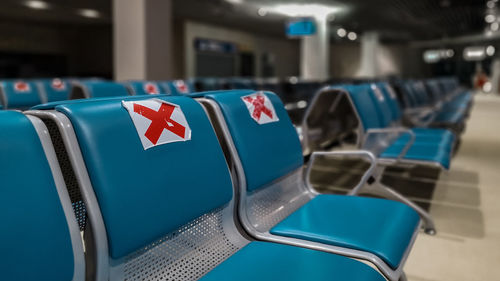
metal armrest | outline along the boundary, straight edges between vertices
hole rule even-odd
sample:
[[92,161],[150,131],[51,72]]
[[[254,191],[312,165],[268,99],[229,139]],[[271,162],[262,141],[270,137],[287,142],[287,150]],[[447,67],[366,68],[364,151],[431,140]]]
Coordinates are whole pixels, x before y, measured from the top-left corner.
[[415,141],[416,137],[415,133],[411,130],[407,128],[399,127],[392,127],[388,128],[384,128],[370,129],[366,131],[362,144],[364,148],[364,146],[367,142],[370,135],[384,135],[392,133],[398,133],[398,135],[406,134],[410,134],[410,139],[406,144],[404,148],[401,151],[396,160],[396,161],[400,161]]
[[372,175],[373,174],[377,164],[376,157],[371,152],[364,150],[359,150],[349,151],[317,151],[312,153],[309,160],[308,164],[306,168],[306,180],[310,187],[311,186],[310,181],[310,176],[311,172],[315,159],[319,156],[348,156],[364,158],[368,158],[370,162],[370,166],[364,173],[359,182],[348,194],[352,195],[356,194]]

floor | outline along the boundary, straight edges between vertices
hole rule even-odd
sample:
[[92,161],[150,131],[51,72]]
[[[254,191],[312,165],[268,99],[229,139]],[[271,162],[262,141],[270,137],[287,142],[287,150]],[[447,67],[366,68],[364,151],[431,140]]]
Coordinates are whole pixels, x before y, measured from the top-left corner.
[[[452,162],[451,171],[439,173],[431,171],[408,171],[392,170],[388,172],[384,180],[425,208],[429,210],[435,221],[438,233],[434,236],[425,235],[423,232],[419,235],[405,267],[405,271],[409,281],[449,281],[500,280],[500,97],[491,95],[477,95],[472,113],[468,121],[466,130],[462,137],[462,143]],[[312,176],[314,185],[322,192],[345,193],[345,186],[351,186],[356,180],[356,171],[361,171],[367,165],[352,163],[350,169],[337,169],[320,163],[314,167]],[[333,183],[332,178],[337,178]]]

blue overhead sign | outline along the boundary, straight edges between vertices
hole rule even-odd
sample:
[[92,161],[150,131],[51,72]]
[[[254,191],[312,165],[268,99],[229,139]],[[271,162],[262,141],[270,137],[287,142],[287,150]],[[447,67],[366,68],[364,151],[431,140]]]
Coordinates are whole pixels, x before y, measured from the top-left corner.
[[296,37],[307,36],[312,35],[316,33],[316,24],[313,18],[302,18],[300,19],[295,19],[288,22],[287,21],[286,28],[286,35],[290,37]]

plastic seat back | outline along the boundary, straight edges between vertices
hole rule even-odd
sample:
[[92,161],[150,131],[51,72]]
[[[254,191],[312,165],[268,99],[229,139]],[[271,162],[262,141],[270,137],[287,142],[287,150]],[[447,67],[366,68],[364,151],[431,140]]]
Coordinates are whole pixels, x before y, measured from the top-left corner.
[[34,81],[12,80],[7,81],[0,82],[0,100],[6,109],[19,109],[23,110],[35,105],[42,103],[41,95],[37,86]]
[[384,82],[379,82],[381,83],[377,83],[377,85],[381,90],[390,108],[390,109],[392,116],[392,120],[395,121],[400,121],[402,117],[402,114],[399,102],[396,94],[393,88],[389,84]]
[[303,163],[302,150],[298,135],[281,101],[275,94],[268,92],[258,92],[250,90],[232,90],[206,93],[203,102],[209,112],[215,111],[213,121],[225,132],[221,138],[231,152],[227,154],[234,171],[238,176],[239,204],[239,213],[242,223],[251,232],[263,233],[270,230],[274,226],[311,199],[303,180],[302,167]]
[[9,111],[1,111],[0,116],[0,176],[2,180],[0,187],[0,251],[2,255],[2,261],[0,265],[2,280],[84,280],[85,270],[82,243],[67,191],[45,127],[40,120],[31,120],[19,112]]
[[64,100],[68,99],[72,89],[72,85],[68,80],[57,78],[52,79],[42,79],[37,81],[37,83],[43,98],[42,102],[46,103],[47,102],[51,102]]
[[348,93],[358,117],[364,131],[375,128],[380,128],[384,125],[379,116],[376,105],[374,103],[371,93],[372,89],[370,84],[361,84],[359,85],[352,85],[343,87]]
[[[87,206],[92,225],[104,225],[95,231],[97,258],[97,279],[102,280],[119,280],[139,278],[150,280],[190,280],[197,279],[240,248],[242,241],[225,232],[229,228],[234,228],[232,213],[232,186],[231,177],[222,151],[206,113],[196,101],[187,97],[169,97],[162,95],[155,98],[145,97],[133,97],[62,104],[55,107],[57,119],[66,124],[63,128],[74,134],[74,139],[68,137],[67,141],[74,145],[69,150],[79,150],[74,159],[79,159],[86,164],[76,168],[81,183],[87,178],[90,185],[81,185],[87,200]],[[235,228],[228,233],[236,233]]]
[[166,94],[164,88],[160,86],[157,82],[151,81],[129,81],[123,83],[128,87],[130,92],[134,95],[149,95]]
[[374,82],[370,87],[370,96],[376,108],[378,115],[381,128],[389,127],[393,121],[394,122],[391,108],[381,88],[377,86]]
[[190,94],[194,92],[194,85],[191,81],[181,80],[173,80],[171,81],[165,81],[159,82],[160,86],[163,87],[165,93],[172,95],[186,95]]
[[78,81],[73,84],[73,87],[70,95],[70,99],[94,98],[107,97],[111,97],[126,96],[130,95],[130,93],[126,86],[122,84],[109,81],[91,80],[86,81]]

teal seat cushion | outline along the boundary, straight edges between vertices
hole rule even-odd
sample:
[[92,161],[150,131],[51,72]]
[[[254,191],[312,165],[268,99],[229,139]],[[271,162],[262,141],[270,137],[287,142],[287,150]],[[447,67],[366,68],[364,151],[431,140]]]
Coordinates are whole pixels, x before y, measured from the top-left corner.
[[314,250],[279,244],[263,242],[252,242],[242,249],[200,279],[201,281],[253,281],[257,280],[266,281],[302,281],[306,280],[325,281],[335,280],[342,281],[381,281],[385,280],[379,273],[370,267],[358,261],[344,257]]
[[[454,144],[455,138],[454,134],[447,130],[443,129],[414,128],[413,127],[412,131],[415,135],[415,139],[414,144],[432,144],[437,145],[444,148],[452,148]],[[394,142],[400,145],[405,144],[410,140],[410,134],[403,134]]]
[[378,256],[394,269],[398,267],[410,243],[414,233],[419,224],[420,217],[413,209],[401,203],[383,199],[334,195],[319,195],[292,214],[269,231],[275,235],[284,236],[370,252]]
[[[452,147],[443,147],[435,144],[425,143],[418,143],[412,145],[405,154],[403,158],[407,160],[412,160],[434,162],[441,165],[444,169],[449,169],[452,152]],[[387,148],[385,151],[380,154],[380,158],[397,158],[405,147],[405,145],[396,143]]]

